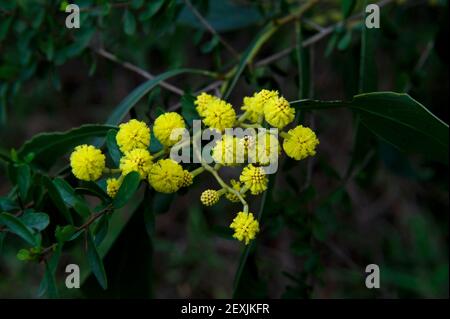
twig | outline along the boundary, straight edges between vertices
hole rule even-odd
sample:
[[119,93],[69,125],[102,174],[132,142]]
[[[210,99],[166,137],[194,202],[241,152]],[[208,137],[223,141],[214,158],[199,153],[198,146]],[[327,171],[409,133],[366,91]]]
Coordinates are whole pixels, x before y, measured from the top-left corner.
[[219,40],[224,46],[235,58],[239,58],[239,54],[237,52],[229,43],[224,40],[210,24],[191,3],[190,0],[184,0],[185,3],[200,22],[208,31],[219,39]]
[[[313,36],[312,36],[303,42],[303,47],[307,47],[319,41],[333,32],[337,26],[341,24],[341,21],[325,28],[322,28],[322,30]],[[259,61],[255,63],[255,67],[260,67],[271,63],[290,54],[296,47],[295,45],[287,48],[274,54]],[[380,8],[388,4],[394,0],[384,0],[377,3]],[[361,17],[363,13],[358,13],[349,18],[348,21],[355,20]]]
[[[125,61],[121,61],[118,57],[102,48],[97,49],[93,49],[96,53],[103,57],[120,65],[127,69],[128,69],[150,80],[155,78],[155,76],[144,70],[135,65]],[[162,87],[178,95],[182,96],[185,92],[183,90],[175,86],[164,81],[159,82],[159,84]]]

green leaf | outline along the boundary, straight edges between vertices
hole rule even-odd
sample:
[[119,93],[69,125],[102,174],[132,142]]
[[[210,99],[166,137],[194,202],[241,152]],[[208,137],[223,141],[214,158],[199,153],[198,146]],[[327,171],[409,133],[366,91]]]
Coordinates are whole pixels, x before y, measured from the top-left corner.
[[15,180],[17,184],[19,191],[20,196],[23,201],[27,201],[28,194],[31,184],[31,170],[29,166],[25,164],[19,164],[14,168],[15,174]]
[[85,200],[80,196],[76,194],[74,189],[64,179],[60,178],[56,178],[52,181],[58,191],[62,199],[67,206],[73,208],[80,216],[85,218],[90,216],[90,210]]
[[78,231],[76,227],[72,225],[61,226],[57,225],[55,231],[55,238],[56,238],[58,242],[63,243],[63,242],[71,240],[72,238],[77,232]]
[[101,202],[109,202],[111,199],[107,194],[104,189],[95,182],[89,181],[90,182],[82,181],[79,187],[76,188],[76,192],[80,194],[86,194],[93,195],[97,197],[103,201]]
[[101,290],[95,280],[94,276],[90,275],[82,286],[83,295],[89,298],[147,298],[152,297],[152,284],[154,276],[152,264],[153,249],[150,237],[146,231],[143,214],[147,215],[150,214],[151,208],[148,204],[152,198],[144,195],[144,198],[132,215],[124,227],[103,259],[109,283],[107,290]]
[[168,211],[173,201],[174,201],[175,193],[166,194],[160,193],[156,193],[153,197],[153,203],[152,207],[155,214],[162,214]]
[[356,0],[342,0],[341,3],[342,14],[344,19],[348,18],[353,11],[354,8],[356,4]]
[[137,103],[142,98],[148,93],[151,89],[160,84],[161,81],[165,81],[169,78],[185,73],[201,74],[207,76],[212,76],[212,74],[208,72],[203,70],[191,69],[177,69],[175,70],[167,71],[142,84],[132,91],[115,109],[107,120],[105,124],[114,125],[118,125],[123,119]]
[[181,97],[181,113],[183,117],[190,128],[192,126],[193,120],[198,119],[200,118],[196,110],[194,102],[196,98],[192,95],[187,93]]
[[246,66],[251,63],[256,54],[266,41],[278,30],[278,26],[271,22],[264,27],[257,35],[243,54],[231,80],[227,82],[223,92],[223,97],[225,100],[228,99],[232,91],[240,77]]
[[60,296],[59,295],[56,284],[55,275],[48,263],[49,262],[45,262],[45,274],[46,290],[49,298],[57,298]]
[[6,226],[12,232],[19,236],[27,242],[33,246],[38,246],[40,243],[37,236],[34,235],[33,231],[18,218],[11,214],[5,212],[0,214],[0,223]]
[[352,32],[351,30],[347,30],[343,36],[340,39],[337,45],[337,48],[342,51],[347,49],[350,46],[352,38]]
[[139,173],[135,172],[131,172],[125,176],[121,185],[113,201],[113,205],[116,209],[124,206],[134,194],[138,188],[140,181],[140,177]]
[[24,212],[24,213],[20,218],[20,219],[23,223],[29,227],[38,230],[36,231],[41,231],[45,229],[49,224],[49,218],[48,214],[40,212],[36,212],[33,210],[29,209]]
[[107,148],[110,156],[114,163],[116,167],[118,167],[120,163],[120,159],[122,156],[122,154],[117,144],[116,140],[117,130],[109,130],[107,134],[106,141]]
[[50,198],[56,207],[62,214],[68,223],[73,224],[73,220],[71,215],[62,198],[60,193],[49,177],[45,176],[42,176],[43,184],[47,191]]
[[141,21],[145,21],[149,19],[157,13],[164,3],[164,0],[153,0],[147,4],[146,9],[140,14],[139,19]]
[[107,282],[107,278],[104,267],[102,259],[99,254],[96,246],[92,236],[88,231],[87,236],[87,253],[88,261],[93,273],[97,279],[98,282],[105,291],[108,285]]
[[134,34],[136,29],[136,21],[133,15],[129,10],[125,10],[123,19],[124,21],[124,30],[125,34],[130,35],[130,36]]
[[306,110],[340,108],[349,108],[359,115],[363,124],[372,131],[375,135],[391,144],[404,152],[421,154],[427,158],[448,164],[449,148],[449,129],[448,125],[435,116],[426,108],[407,94],[403,94],[390,92],[375,92],[357,95],[352,101],[325,101],[309,100],[295,101],[291,103],[298,109]]
[[54,162],[54,159],[62,156],[72,150],[78,145],[92,142],[92,139],[96,137],[104,137],[109,130],[114,127],[108,125],[88,124],[63,132],[42,133],[37,135],[23,144],[23,145],[18,151],[18,155],[23,158],[30,153],[34,153],[35,157],[33,163],[41,165],[44,167],[51,167]]
[[107,234],[109,226],[109,222],[110,216],[109,214],[104,214],[100,219],[96,225],[93,233],[94,233],[95,238],[94,239],[95,245],[98,246],[100,245]]
[[8,212],[20,209],[19,205],[18,205],[12,200],[7,197],[1,197],[0,200],[0,211],[4,211]]
[[205,54],[208,53],[209,53],[215,48],[216,48],[219,43],[219,37],[214,35],[210,41],[205,44],[201,47],[201,52]]

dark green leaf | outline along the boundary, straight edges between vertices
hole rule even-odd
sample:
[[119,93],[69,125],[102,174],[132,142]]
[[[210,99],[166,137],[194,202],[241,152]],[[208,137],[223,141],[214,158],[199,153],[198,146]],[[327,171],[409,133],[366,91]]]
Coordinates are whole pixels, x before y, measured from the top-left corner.
[[43,184],[44,186],[47,190],[49,196],[56,207],[59,211],[70,224],[73,224],[73,220],[71,215],[62,198],[60,193],[56,187],[53,183],[51,179],[46,176],[42,176]]
[[45,266],[45,272],[46,290],[49,298],[58,298],[59,294],[57,289],[54,271],[53,272],[51,268],[46,261]]
[[202,74],[206,76],[211,76],[211,74],[207,72],[202,70],[190,69],[178,69],[174,70],[168,71],[157,76],[151,80],[145,82],[132,91],[115,109],[110,116],[106,122],[106,124],[113,125],[118,125],[142,97],[161,82],[166,80],[177,75],[185,73]]
[[106,140],[106,144],[108,149],[109,154],[115,165],[118,167],[120,162],[120,158],[122,157],[122,154],[117,144],[116,140],[117,130],[109,130],[107,134]]
[[115,208],[119,208],[125,205],[134,194],[138,188],[139,187],[140,179],[139,173],[135,172],[131,172],[125,176],[121,185],[113,201],[113,205]]
[[20,208],[15,202],[7,197],[1,197],[0,200],[0,211],[4,211],[8,212],[12,211],[17,210]]
[[90,275],[82,286],[83,294],[90,298],[147,298],[152,297],[152,283],[154,275],[152,269],[152,262],[153,248],[146,229],[143,214],[147,214],[151,209],[147,203],[152,199],[144,196],[143,201],[132,215],[104,258],[105,269],[110,283],[107,290],[101,290],[95,280],[94,276]]
[[62,199],[67,206],[73,208],[80,216],[85,218],[90,216],[90,210],[84,198],[76,194],[74,189],[62,178],[56,178],[52,181],[58,191]]
[[146,9],[140,14],[139,19],[141,21],[145,21],[149,19],[154,15],[157,13],[164,3],[164,0],[154,0],[148,3],[147,4]]
[[23,223],[29,227],[38,230],[36,231],[41,231],[45,229],[48,226],[49,222],[49,218],[48,214],[40,212],[36,212],[33,210],[26,210],[22,216],[21,215],[20,219]]
[[57,225],[55,231],[55,236],[58,241],[58,242],[63,243],[63,242],[71,240],[72,238],[77,232],[78,231],[76,227],[72,225],[61,226]]
[[29,140],[19,149],[18,153],[20,157],[24,157],[30,153],[34,153],[35,157],[33,163],[42,165],[45,167],[49,167],[54,163],[54,159],[60,157],[65,154],[74,149],[75,146],[82,144],[91,142],[94,137],[104,137],[112,127],[107,125],[89,124],[63,132],[41,133]]
[[353,11],[354,8],[356,4],[356,0],[342,0],[341,3],[342,14],[344,19],[348,18]]
[[377,136],[390,143],[399,149],[408,152],[421,154],[430,159],[439,161],[448,165],[449,145],[449,129],[448,125],[432,114],[429,110],[406,94],[402,94],[390,92],[375,92],[357,95],[352,101],[320,101],[310,100],[298,101],[291,103],[298,109],[326,109],[344,107],[350,108],[360,116],[362,123],[372,131]]
[[136,27],[136,21],[133,14],[128,10],[125,10],[123,19],[124,21],[124,30],[125,34],[129,35],[133,35],[135,33]]
[[93,273],[97,279],[102,288],[106,290],[108,285],[107,282],[107,278],[104,267],[102,259],[99,254],[92,235],[88,231],[87,236],[87,255],[90,267]]
[[266,41],[278,30],[278,26],[273,23],[269,23],[257,35],[243,54],[234,74],[231,80],[227,82],[223,92],[224,99],[228,99],[232,91],[240,77],[246,66],[251,63],[256,54]]
[[0,224],[4,225],[12,232],[19,236],[33,246],[37,246],[41,243],[37,236],[34,235],[33,231],[18,218],[11,214],[3,212],[5,213],[0,213]]

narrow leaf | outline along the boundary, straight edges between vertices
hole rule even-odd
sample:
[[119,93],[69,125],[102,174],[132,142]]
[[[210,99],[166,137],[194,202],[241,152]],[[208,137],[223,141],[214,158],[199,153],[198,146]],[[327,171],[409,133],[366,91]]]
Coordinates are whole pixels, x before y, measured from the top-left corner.
[[107,278],[104,267],[102,259],[99,254],[93,238],[89,231],[87,234],[87,255],[89,263],[93,273],[97,279],[98,282],[105,291],[107,288]]
[[9,230],[17,235],[33,246],[39,245],[39,242],[37,238],[34,234],[32,230],[27,226],[18,218],[11,214],[5,212],[0,214],[0,223],[6,226]]
[[138,188],[140,182],[140,178],[139,173],[135,172],[131,172],[125,176],[123,181],[113,201],[113,205],[115,208],[119,208],[125,205],[134,194]]

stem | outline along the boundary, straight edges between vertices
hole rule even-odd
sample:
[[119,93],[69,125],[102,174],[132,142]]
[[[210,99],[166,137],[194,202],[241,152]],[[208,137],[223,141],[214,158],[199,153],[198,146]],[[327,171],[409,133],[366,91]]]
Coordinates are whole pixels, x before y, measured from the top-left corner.
[[205,170],[203,166],[200,167],[190,172],[191,173],[193,177],[195,177],[200,174],[204,172]]

